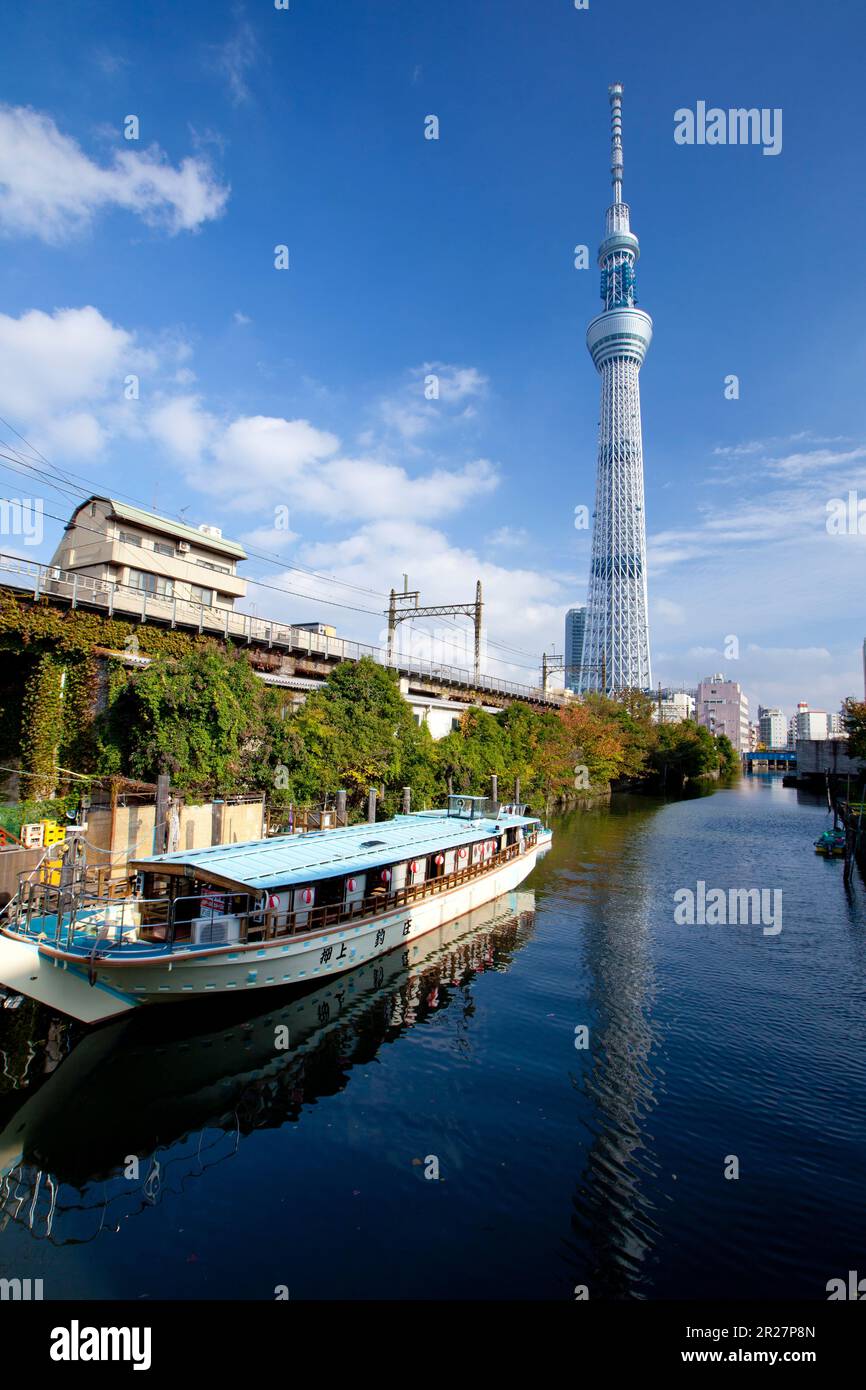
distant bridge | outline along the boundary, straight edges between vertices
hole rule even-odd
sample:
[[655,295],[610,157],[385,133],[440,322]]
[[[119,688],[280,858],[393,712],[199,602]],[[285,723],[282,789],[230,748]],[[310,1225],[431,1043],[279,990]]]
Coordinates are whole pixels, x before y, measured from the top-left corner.
[[423,693],[448,697],[452,692],[467,696],[479,695],[490,705],[505,705],[516,700],[553,708],[567,704],[568,695],[485,675],[475,676],[468,670],[397,653],[389,660],[387,650],[228,609],[151,593],[116,583],[0,552],[0,570],[16,578],[2,585],[24,601],[47,601],[60,607],[101,612],[104,616],[213,636],[216,640],[229,641],[254,649],[260,658],[254,663],[278,676],[322,680],[338,663],[367,657],[394,670]]
[[796,770],[797,762],[797,753],[791,750],[748,751],[742,755],[745,768],[748,773],[772,771],[791,771]]

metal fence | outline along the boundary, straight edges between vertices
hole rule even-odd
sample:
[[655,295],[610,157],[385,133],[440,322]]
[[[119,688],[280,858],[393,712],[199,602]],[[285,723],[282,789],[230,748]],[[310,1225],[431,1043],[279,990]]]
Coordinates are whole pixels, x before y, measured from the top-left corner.
[[562,705],[565,701],[563,694],[486,675],[475,676],[468,670],[397,653],[389,664],[385,649],[337,637],[332,637],[230,609],[148,592],[133,587],[0,553],[0,570],[14,575],[33,591],[35,599],[43,596],[68,602],[73,609],[82,606],[103,611],[108,617],[118,616],[156,622],[250,644],[256,644],[331,661],[371,659],[384,666],[392,665],[402,676],[426,679],[509,697]]

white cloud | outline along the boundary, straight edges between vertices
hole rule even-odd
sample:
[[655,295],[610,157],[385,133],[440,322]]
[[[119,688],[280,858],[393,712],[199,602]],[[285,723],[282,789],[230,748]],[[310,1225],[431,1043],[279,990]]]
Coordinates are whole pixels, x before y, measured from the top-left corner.
[[253,416],[238,418],[229,424],[214,443],[212,458],[205,467],[191,475],[190,480],[195,485],[229,498],[240,510],[288,502],[303,473],[334,453],[340,443],[334,435],[317,429],[307,420],[288,420],[278,417]]
[[70,457],[78,459],[86,459],[94,457],[102,452],[106,441],[106,433],[102,425],[95,415],[87,411],[77,411],[45,421],[38,433],[38,448],[49,456]]
[[190,482],[203,490],[211,490],[231,500],[233,506],[247,511],[283,504],[301,512],[336,521],[351,521],[387,516],[436,518],[459,511],[471,498],[491,492],[498,482],[496,469],[488,460],[478,459],[456,468],[435,467],[419,475],[410,475],[402,466],[375,456],[345,457],[338,455],[340,440],[330,432],[317,429],[309,421],[258,416],[235,419],[213,443],[210,457],[190,473]]
[[[561,633],[570,596],[559,577],[527,568],[511,569],[487,561],[470,548],[455,545],[444,532],[419,521],[390,517],[369,521],[339,542],[316,542],[302,548],[298,559],[310,568],[329,573],[346,582],[386,594],[392,586],[400,587],[401,574],[408,573],[410,588],[421,590],[421,605],[474,601],[476,579],[482,579],[485,633],[517,650],[504,651],[492,644],[486,644],[484,668],[518,683],[537,685],[541,676],[532,657],[540,653],[544,634]],[[473,640],[471,621],[461,618],[454,621],[431,619],[401,626],[403,647],[421,657],[464,668],[471,667]],[[343,622],[338,611],[332,610],[340,631],[365,631],[365,641],[382,644],[386,619],[351,614],[351,624]],[[332,588],[310,580],[304,587],[311,593],[334,597]],[[298,589],[299,575],[291,571],[277,581]],[[369,607],[375,606],[358,594],[357,603]]]
[[529,533],[523,528],[503,525],[485,538],[487,546],[498,548],[516,548],[524,546],[529,539]]
[[199,397],[186,395],[170,399],[158,405],[151,411],[148,421],[150,431],[154,437],[177,457],[188,463],[197,463],[217,427],[215,419],[203,408]]
[[124,372],[141,362],[133,334],[112,324],[93,306],[76,309],[58,309],[52,314],[32,309],[17,319],[0,314],[0,412],[29,421],[42,419],[57,409],[102,398],[113,385],[119,399],[122,395]]
[[194,229],[222,214],[229,189],[219,183],[208,161],[188,156],[175,168],[156,145],[140,151],[129,147],[117,151],[110,166],[96,164],[71,137],[63,134],[50,116],[29,108],[0,105],[0,231],[35,236],[49,243],[58,243],[87,228],[97,212],[113,207],[128,209],[149,224],[163,226],[171,233]]

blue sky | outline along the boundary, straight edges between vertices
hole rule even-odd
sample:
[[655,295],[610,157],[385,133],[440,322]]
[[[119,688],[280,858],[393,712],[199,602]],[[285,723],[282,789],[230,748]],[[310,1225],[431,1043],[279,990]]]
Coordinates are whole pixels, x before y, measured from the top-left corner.
[[[861,61],[866,19],[858,4],[772,0],[690,4],[555,0],[294,0],[286,12],[267,3],[150,3],[146,6],[30,4],[5,14],[0,117],[0,414],[57,466],[92,485],[222,529],[282,561],[250,560],[249,574],[307,597],[250,587],[257,612],[334,621],[343,634],[377,640],[384,592],[406,572],[426,603],[470,599],[479,575],[486,588],[490,669],[529,681],[543,648],[562,650],[564,610],[585,598],[590,535],[573,527],[574,506],[593,503],[599,382],[583,343],[586,324],[600,307],[594,258],[609,197],[607,82],[624,81],[625,194],[641,244],[637,294],[656,325],[642,380],[654,678],[688,685],[715,669],[743,682],[753,703],[836,707],[843,694],[862,692],[863,536],[826,533],[826,502],[853,489],[866,499],[866,287],[857,243],[866,199]],[[783,152],[767,158],[758,146],[677,146],[673,112],[697,104],[783,109]],[[4,496],[44,496],[46,511],[66,514],[71,501],[7,471]],[[41,548],[3,537],[3,549],[49,557],[61,527],[48,517]],[[465,665],[460,634],[449,628],[434,654]],[[574,270],[573,247],[589,244],[592,269]],[[440,401],[424,400],[424,377],[440,376]],[[140,377],[140,399],[123,399],[127,374]],[[274,269],[275,245],[288,245],[290,269]],[[139,141],[122,138],[128,114],[140,119]],[[440,140],[423,139],[428,114],[440,118]],[[739,376],[740,399],[725,399],[724,378]],[[289,510],[289,530],[273,528],[279,507]],[[732,635],[740,656],[722,655]]]

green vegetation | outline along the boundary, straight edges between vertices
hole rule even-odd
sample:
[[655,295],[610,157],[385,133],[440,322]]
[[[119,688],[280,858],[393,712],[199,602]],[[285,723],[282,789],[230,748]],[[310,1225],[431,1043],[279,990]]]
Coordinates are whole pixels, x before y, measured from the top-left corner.
[[851,757],[866,761],[866,702],[857,701],[852,696],[844,700],[843,711],[843,725],[849,737],[849,752]]
[[426,726],[419,727],[401,695],[395,674],[368,659],[338,666],[322,688],[296,707],[287,692],[260,682],[243,652],[225,652],[214,644],[180,658],[160,657],[143,671],[118,668],[109,684],[109,706],[95,724],[99,758],[93,772],[118,771],[147,782],[168,771],[174,785],[191,797],[204,797],[217,788],[222,796],[265,789],[272,807],[313,803],[345,787],[351,813],[363,816],[369,787],[384,787],[383,815],[399,810],[403,787],[410,786],[415,808],[441,804],[450,783],[454,791],[485,792],[494,773],[506,798],[519,777],[522,797],[541,810],[623,781],[679,787],[684,781],[735,766],[736,756],[729,745],[693,723],[657,728],[651,721],[652,700],[631,691],[615,702],[596,695],[557,714],[516,703],[496,715],[474,707],[461,716],[460,727],[435,743]]
[[[346,788],[351,814],[363,816],[369,787],[384,787],[383,815],[399,810],[403,786],[410,786],[415,808],[441,804],[450,784],[455,791],[484,793],[496,773],[502,797],[508,800],[519,777],[522,798],[539,811],[624,784],[675,790],[687,780],[737,770],[738,758],[728,741],[689,721],[658,727],[652,722],[653,700],[635,691],[614,700],[594,694],[555,713],[517,703],[494,715],[476,707],[464,713],[458,728],[436,743],[401,696],[395,674],[369,660],[338,665],[322,688],[297,705],[291,692],[259,680],[245,650],[226,649],[212,640],[43,605],[28,606],[3,593],[0,612],[0,759],[21,759],[23,793],[37,800],[57,791],[77,791],[68,774],[122,775],[150,783],[162,772],[191,800],[265,790],[273,808],[318,803],[324,794]],[[146,668],[131,668],[109,653],[131,647],[152,659]]]

